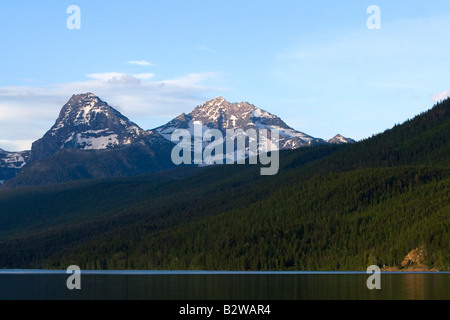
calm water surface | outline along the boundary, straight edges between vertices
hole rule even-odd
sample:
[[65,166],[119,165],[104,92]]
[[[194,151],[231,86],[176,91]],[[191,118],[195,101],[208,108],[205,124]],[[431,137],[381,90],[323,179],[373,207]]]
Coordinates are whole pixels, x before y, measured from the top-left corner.
[[381,273],[381,290],[367,290],[366,282],[369,275],[364,273],[229,273],[203,272],[92,272],[81,271],[81,290],[67,290],[66,281],[69,275],[62,271],[51,272],[37,271],[1,270],[0,275],[0,299],[52,299],[105,299],[188,300],[275,300],[366,299],[395,299],[399,300],[410,299],[450,299],[450,273]]

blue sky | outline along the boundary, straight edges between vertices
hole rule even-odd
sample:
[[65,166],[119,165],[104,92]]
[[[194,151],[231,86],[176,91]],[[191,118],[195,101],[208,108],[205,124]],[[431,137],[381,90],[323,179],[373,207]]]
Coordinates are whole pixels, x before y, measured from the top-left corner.
[[[450,94],[450,1],[375,1],[227,0],[80,1],[53,1],[1,1],[0,13],[0,148],[13,151],[27,149],[53,125],[61,107],[74,93],[93,92],[145,129],[152,129],[205,101],[221,95],[231,102],[247,101],[280,117],[290,126],[313,136],[328,139],[338,133],[359,140],[383,131],[416,115]],[[78,5],[81,11],[81,30],[69,30],[66,25],[68,5]],[[365,24],[370,15],[366,11],[370,5],[378,5],[381,10],[381,29],[369,30]]]

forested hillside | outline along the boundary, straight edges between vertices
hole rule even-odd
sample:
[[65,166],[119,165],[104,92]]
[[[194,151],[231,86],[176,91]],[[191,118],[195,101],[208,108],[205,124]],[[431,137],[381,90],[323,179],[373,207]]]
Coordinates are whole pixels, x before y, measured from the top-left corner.
[[364,270],[371,264],[400,267],[403,259],[411,250],[423,246],[425,250],[425,266],[441,270],[450,270],[450,115],[450,99],[415,118],[371,138],[352,145],[340,146],[320,146],[280,152],[281,168],[276,176],[260,176],[258,166],[242,165],[227,165],[204,168],[182,168],[161,173],[121,179],[84,181],[50,187],[16,189],[0,192],[0,268],[65,268],[73,263],[84,269],[197,269],[220,270]]

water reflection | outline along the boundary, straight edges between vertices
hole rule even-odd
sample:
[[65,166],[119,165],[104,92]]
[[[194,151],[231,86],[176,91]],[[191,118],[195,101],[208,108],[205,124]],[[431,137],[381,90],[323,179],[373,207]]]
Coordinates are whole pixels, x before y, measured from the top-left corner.
[[150,274],[116,275],[106,274],[82,274],[81,281],[81,290],[68,290],[66,286],[67,274],[0,274],[0,299],[141,299],[164,300],[239,300],[243,299],[258,300],[312,300],[382,299],[450,299],[450,274],[381,274],[381,290],[368,290],[366,286],[368,275],[364,274],[159,274]]

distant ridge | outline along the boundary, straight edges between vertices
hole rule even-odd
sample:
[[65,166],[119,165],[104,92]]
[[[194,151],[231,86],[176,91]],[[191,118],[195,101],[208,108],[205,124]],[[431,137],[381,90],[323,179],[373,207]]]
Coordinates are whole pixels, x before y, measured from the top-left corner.
[[31,186],[60,183],[73,180],[127,176],[168,169],[175,167],[171,160],[171,151],[174,145],[170,138],[175,129],[187,129],[193,134],[194,123],[202,123],[205,131],[209,128],[219,129],[225,136],[227,129],[253,129],[257,131],[263,129],[279,131],[279,149],[283,150],[318,145],[353,143],[352,139],[345,138],[339,135],[328,141],[305,134],[290,127],[278,117],[247,102],[230,103],[224,98],[219,96],[196,107],[188,114],[183,113],[166,124],[152,130],[144,130],[94,94],[89,92],[81,94],[74,94],[62,108],[53,126],[39,139],[33,143],[30,151],[12,153],[0,150],[0,183],[7,187]]
[[186,129],[190,130],[192,135],[194,123],[202,123],[206,128],[218,129],[225,135],[227,129],[243,129],[244,131],[250,129],[258,129],[278,130],[280,135],[279,146],[280,150],[289,149],[293,149],[305,146],[319,145],[328,143],[322,139],[313,137],[290,127],[278,117],[247,102],[231,103],[219,96],[196,107],[188,114],[183,113],[166,124],[155,129],[159,133],[167,139],[170,139],[172,132],[177,129]]
[[[259,175],[257,166],[240,165],[178,168],[178,173],[191,172],[182,177],[161,172],[136,177],[74,182],[50,187],[13,190],[3,189],[0,195],[0,268],[38,268],[62,269],[76,261],[82,270],[213,270],[246,271],[365,271],[369,265],[376,265],[385,270],[408,270],[411,266],[426,270],[450,271],[450,135],[450,98],[414,118],[372,137],[351,145],[324,145],[280,151],[280,169],[277,175],[265,177]],[[85,150],[67,149],[84,155],[100,152],[115,152],[113,148],[102,150]]]
[[55,123],[43,137],[33,143],[31,153],[31,161],[43,159],[61,149],[70,148],[84,150],[99,150],[106,149],[118,146],[129,145],[138,138],[143,136],[145,132],[115,109],[110,106],[92,93],[73,95],[69,101],[63,106],[59,115]]

